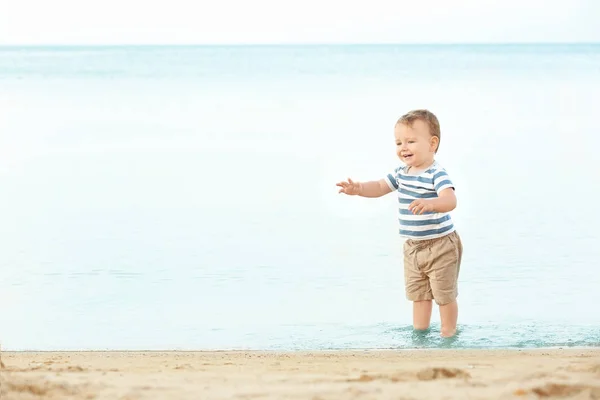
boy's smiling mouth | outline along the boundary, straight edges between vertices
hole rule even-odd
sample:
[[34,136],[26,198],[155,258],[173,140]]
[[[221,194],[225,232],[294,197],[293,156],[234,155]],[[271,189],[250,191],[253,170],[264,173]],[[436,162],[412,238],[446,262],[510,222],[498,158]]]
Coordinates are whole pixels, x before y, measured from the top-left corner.
[[402,154],[402,158],[405,159],[409,159],[414,155],[410,153],[404,153],[406,154]]

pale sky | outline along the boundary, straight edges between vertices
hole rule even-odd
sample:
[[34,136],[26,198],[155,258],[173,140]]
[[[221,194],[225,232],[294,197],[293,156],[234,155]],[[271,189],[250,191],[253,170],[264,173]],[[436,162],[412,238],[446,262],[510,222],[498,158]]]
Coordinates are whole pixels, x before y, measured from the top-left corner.
[[236,44],[259,43],[430,43],[467,42],[600,42],[600,0],[367,0],[298,0],[294,1],[270,0],[104,0],[100,1],[72,0],[0,0],[0,45],[79,44]]

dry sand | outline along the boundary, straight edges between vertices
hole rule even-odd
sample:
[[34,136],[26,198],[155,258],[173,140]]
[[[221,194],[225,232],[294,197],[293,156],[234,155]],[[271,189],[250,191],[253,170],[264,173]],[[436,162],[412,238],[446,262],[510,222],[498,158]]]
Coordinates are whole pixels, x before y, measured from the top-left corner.
[[339,399],[462,399],[553,398],[600,399],[600,348],[594,349],[513,350],[446,350],[307,352],[294,353],[245,351],[235,352],[74,352],[2,353],[3,366],[1,374],[1,400],[24,399],[302,399],[318,400]]

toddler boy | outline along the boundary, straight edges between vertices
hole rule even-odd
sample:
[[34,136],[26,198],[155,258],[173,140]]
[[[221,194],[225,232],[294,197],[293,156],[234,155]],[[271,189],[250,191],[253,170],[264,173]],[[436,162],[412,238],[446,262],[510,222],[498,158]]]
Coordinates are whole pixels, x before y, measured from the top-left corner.
[[406,239],[404,246],[404,273],[406,297],[413,302],[413,327],[417,330],[429,329],[433,299],[438,304],[441,318],[441,336],[450,337],[455,334],[458,314],[457,298],[458,294],[457,283],[463,251],[462,244],[449,213],[456,207],[455,188],[447,172],[435,159],[441,138],[439,121],[435,115],[427,110],[413,110],[402,116],[397,122],[394,129],[396,152],[403,164],[378,181],[356,182],[350,179],[338,183],[340,193],[375,198],[397,191],[399,206],[399,234]]

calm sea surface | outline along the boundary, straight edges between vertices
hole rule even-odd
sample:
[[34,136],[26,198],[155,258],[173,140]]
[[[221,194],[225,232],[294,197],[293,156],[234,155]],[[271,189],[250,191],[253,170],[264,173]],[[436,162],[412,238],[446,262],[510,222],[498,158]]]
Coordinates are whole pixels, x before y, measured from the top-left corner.
[[[106,349],[341,349],[359,348],[600,346],[600,170],[599,163],[600,45],[455,46],[74,47],[0,48],[0,343],[5,350]],[[441,120],[442,138],[438,160],[455,180],[459,205],[453,216],[466,248],[459,283],[459,336],[446,342],[438,338],[439,316],[435,307],[431,333],[416,336],[410,328],[412,307],[404,296],[401,243],[394,194],[375,200],[338,195],[335,183],[348,177],[359,180],[379,179],[397,166],[392,127],[402,113],[422,106],[431,109]]]

